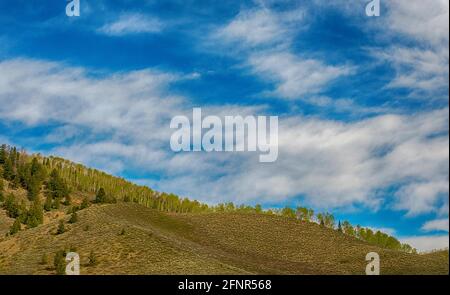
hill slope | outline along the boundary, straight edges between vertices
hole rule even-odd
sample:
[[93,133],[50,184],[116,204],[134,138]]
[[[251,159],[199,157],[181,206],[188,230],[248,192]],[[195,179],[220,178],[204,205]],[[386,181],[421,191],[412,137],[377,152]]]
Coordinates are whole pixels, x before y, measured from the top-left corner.
[[[431,255],[418,255],[383,249],[369,245],[362,241],[316,224],[281,217],[258,214],[226,213],[196,213],[185,214],[165,213],[132,203],[118,203],[105,205],[94,205],[78,212],[79,222],[66,225],[67,232],[59,235],[55,234],[60,218],[68,220],[69,216],[62,214],[35,228],[24,230],[11,237],[0,238],[0,274],[53,274],[53,255],[58,250],[71,248],[80,254],[82,263],[81,270],[83,274],[269,274],[364,274],[366,264],[365,255],[373,250],[381,255],[381,274],[448,274],[448,252]],[[95,266],[87,266],[89,253],[95,251],[98,262]],[[4,223],[13,223],[1,211],[0,220]],[[44,264],[41,261],[44,254],[48,256],[48,262]]]

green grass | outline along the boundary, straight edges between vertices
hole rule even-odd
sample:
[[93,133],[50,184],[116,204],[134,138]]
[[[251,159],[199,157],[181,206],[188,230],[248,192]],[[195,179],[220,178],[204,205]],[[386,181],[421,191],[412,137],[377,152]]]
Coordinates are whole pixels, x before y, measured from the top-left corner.
[[[55,235],[60,217],[69,221],[70,215],[60,214],[59,218],[55,217],[49,218],[47,223],[36,228],[22,231],[12,237],[0,238],[0,274],[51,274],[55,273],[52,264],[54,253],[61,249],[74,248],[81,256],[81,274],[365,274],[365,255],[373,250],[381,255],[381,274],[448,274],[448,251],[423,255],[411,254],[381,249],[313,223],[307,223],[277,216],[232,213],[184,214],[167,214],[130,203],[120,203],[108,205],[95,205],[78,212],[78,222],[66,225],[67,233]],[[95,266],[88,266],[88,257],[91,250],[96,254],[98,262]],[[0,231],[4,231],[6,222],[11,223],[0,209]],[[41,262],[42,254],[47,254],[49,263],[45,266]]]

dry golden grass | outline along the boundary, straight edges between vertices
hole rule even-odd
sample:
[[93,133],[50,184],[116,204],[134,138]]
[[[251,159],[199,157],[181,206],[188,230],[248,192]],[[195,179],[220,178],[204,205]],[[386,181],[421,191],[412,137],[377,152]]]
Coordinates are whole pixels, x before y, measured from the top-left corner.
[[[448,274],[448,252],[423,255],[408,254],[381,249],[315,224],[286,219],[282,217],[251,214],[226,213],[196,214],[167,214],[155,211],[136,204],[121,203],[110,205],[94,205],[78,213],[79,221],[74,224],[66,224],[67,232],[60,235],[55,235],[59,218],[49,218],[49,222],[36,228],[22,231],[12,237],[0,239],[0,274],[53,274],[54,270],[52,266],[53,256],[57,250],[71,248],[80,254],[82,263],[81,274],[300,274],[364,274],[366,265],[365,256],[368,252],[374,251],[380,253],[382,274]],[[94,266],[87,266],[90,251],[95,253],[98,259],[98,264]],[[43,253],[49,257],[49,263],[44,265],[40,263]],[[66,221],[70,218],[61,214]],[[126,234],[120,234],[124,228]]]

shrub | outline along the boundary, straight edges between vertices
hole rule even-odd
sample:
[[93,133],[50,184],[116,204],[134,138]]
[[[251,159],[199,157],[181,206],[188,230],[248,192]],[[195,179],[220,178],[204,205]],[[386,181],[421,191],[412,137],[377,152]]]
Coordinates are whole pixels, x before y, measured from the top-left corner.
[[77,222],[78,221],[78,217],[76,212],[74,212],[74,214],[73,212],[69,221],[69,223],[70,223],[72,224]]
[[54,267],[57,275],[64,275],[65,273],[65,269],[66,265],[65,260],[65,252],[64,250],[60,250],[55,254],[54,261]]
[[87,263],[91,266],[92,266],[96,265],[98,261],[97,262],[97,258],[94,252],[92,251],[91,251],[88,258],[89,259],[89,263]]
[[21,224],[19,220],[17,219],[16,219],[10,229],[10,235],[14,235],[15,234],[21,230]]
[[62,219],[59,223],[57,231],[58,236],[59,234],[63,234],[66,230],[65,229],[64,221]]

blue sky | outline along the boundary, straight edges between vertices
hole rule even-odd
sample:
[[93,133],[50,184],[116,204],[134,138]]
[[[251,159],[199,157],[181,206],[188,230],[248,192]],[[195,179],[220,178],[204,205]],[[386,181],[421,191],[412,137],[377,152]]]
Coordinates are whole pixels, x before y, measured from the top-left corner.
[[[181,1],[81,0],[81,16],[69,18],[65,13],[66,0],[52,0],[36,2],[7,0],[0,2],[0,141],[23,147],[29,151],[57,155],[125,177],[132,181],[213,204],[226,201],[275,207],[305,205],[320,211],[330,210],[340,219],[349,219],[352,223],[383,229],[423,250],[448,246],[448,153],[449,137],[448,128],[449,54],[448,1],[381,1],[381,17],[367,17],[365,12],[366,1],[287,1]],[[173,153],[170,149],[170,121],[173,116],[192,114],[192,107],[201,107],[206,114],[225,115],[277,115],[280,121],[279,158],[275,163],[259,163],[253,153]]]

